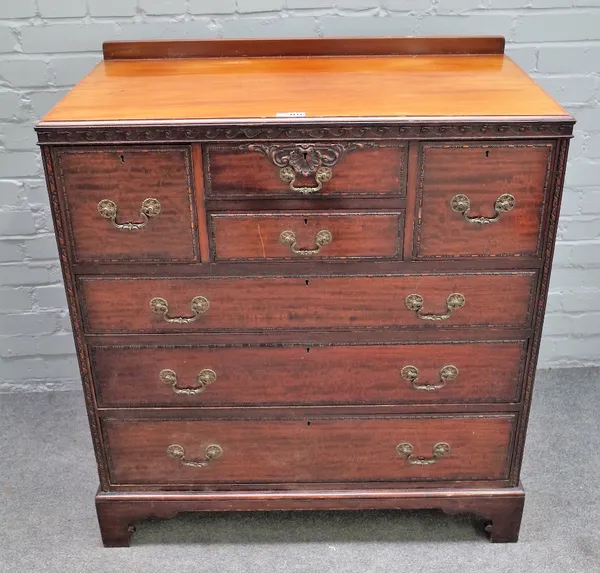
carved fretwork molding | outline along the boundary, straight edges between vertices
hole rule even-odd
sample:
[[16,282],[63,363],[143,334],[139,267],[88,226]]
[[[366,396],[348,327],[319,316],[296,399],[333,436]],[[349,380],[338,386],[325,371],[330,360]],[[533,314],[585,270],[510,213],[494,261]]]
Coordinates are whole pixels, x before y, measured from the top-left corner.
[[273,140],[398,139],[425,138],[430,139],[447,138],[506,138],[571,136],[573,127],[572,121],[565,122],[523,123],[470,122],[454,123],[416,123],[392,125],[362,124],[281,125],[265,124],[258,126],[239,125],[219,126],[127,126],[49,127],[45,125],[37,128],[40,143],[45,144],[85,143],[172,142],[246,140]]

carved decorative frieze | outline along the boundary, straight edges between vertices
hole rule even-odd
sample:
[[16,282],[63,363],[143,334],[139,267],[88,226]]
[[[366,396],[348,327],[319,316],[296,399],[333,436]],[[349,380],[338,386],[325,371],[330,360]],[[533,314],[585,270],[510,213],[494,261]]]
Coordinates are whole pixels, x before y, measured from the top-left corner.
[[561,122],[529,123],[499,123],[491,122],[404,124],[400,125],[354,124],[291,125],[265,124],[258,126],[239,125],[219,126],[204,125],[200,126],[121,126],[51,127],[45,126],[37,128],[40,144],[91,143],[218,141],[239,140],[289,140],[350,139],[467,138],[523,137],[542,136],[568,136],[572,134],[572,122]]

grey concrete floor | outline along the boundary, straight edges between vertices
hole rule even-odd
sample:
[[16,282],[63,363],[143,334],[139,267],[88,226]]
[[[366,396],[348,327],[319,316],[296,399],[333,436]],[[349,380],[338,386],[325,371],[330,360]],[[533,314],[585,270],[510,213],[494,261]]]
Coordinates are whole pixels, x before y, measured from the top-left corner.
[[519,544],[490,544],[465,516],[448,516],[435,512],[329,512],[184,515],[171,520],[145,522],[138,526],[131,549],[104,549],[101,544],[93,502],[97,478],[81,393],[75,392],[0,395],[0,573],[61,572],[164,572],[275,573],[296,572],[427,573],[431,572],[542,573],[600,573],[600,446],[600,369],[542,371],[538,376],[522,477],[527,496]]

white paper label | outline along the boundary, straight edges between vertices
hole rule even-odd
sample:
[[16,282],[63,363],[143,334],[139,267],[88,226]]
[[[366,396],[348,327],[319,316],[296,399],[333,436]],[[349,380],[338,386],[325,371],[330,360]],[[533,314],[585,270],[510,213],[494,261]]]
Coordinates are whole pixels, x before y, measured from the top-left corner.
[[307,116],[305,112],[278,112],[277,114],[276,112],[276,117],[303,117]]

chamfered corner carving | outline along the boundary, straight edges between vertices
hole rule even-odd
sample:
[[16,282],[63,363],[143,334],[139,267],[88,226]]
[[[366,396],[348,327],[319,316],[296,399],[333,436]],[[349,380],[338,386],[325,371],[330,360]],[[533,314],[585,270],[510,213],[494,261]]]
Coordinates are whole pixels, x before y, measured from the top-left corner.
[[108,469],[105,462],[103,444],[101,438],[101,432],[97,416],[92,377],[88,358],[87,347],[84,336],[75,281],[68,255],[69,247],[65,229],[61,218],[60,204],[52,153],[48,147],[41,151],[45,171],[47,188],[49,194],[63,275],[64,283],[71,317],[71,321],[75,345],[83,387],[88,417],[99,475],[100,485],[103,490],[108,489],[109,485]]
[[524,408],[520,418],[513,457],[510,479],[513,484],[518,483],[524,451],[524,447],[535,376],[536,372],[546,306],[549,289],[549,283],[558,226],[558,222],[565,177],[569,144],[569,139],[564,139],[557,145],[557,157],[554,169],[554,181],[545,239],[544,262],[540,277],[539,294],[537,298],[533,327],[533,333],[530,350],[530,357],[525,375],[523,400]]

